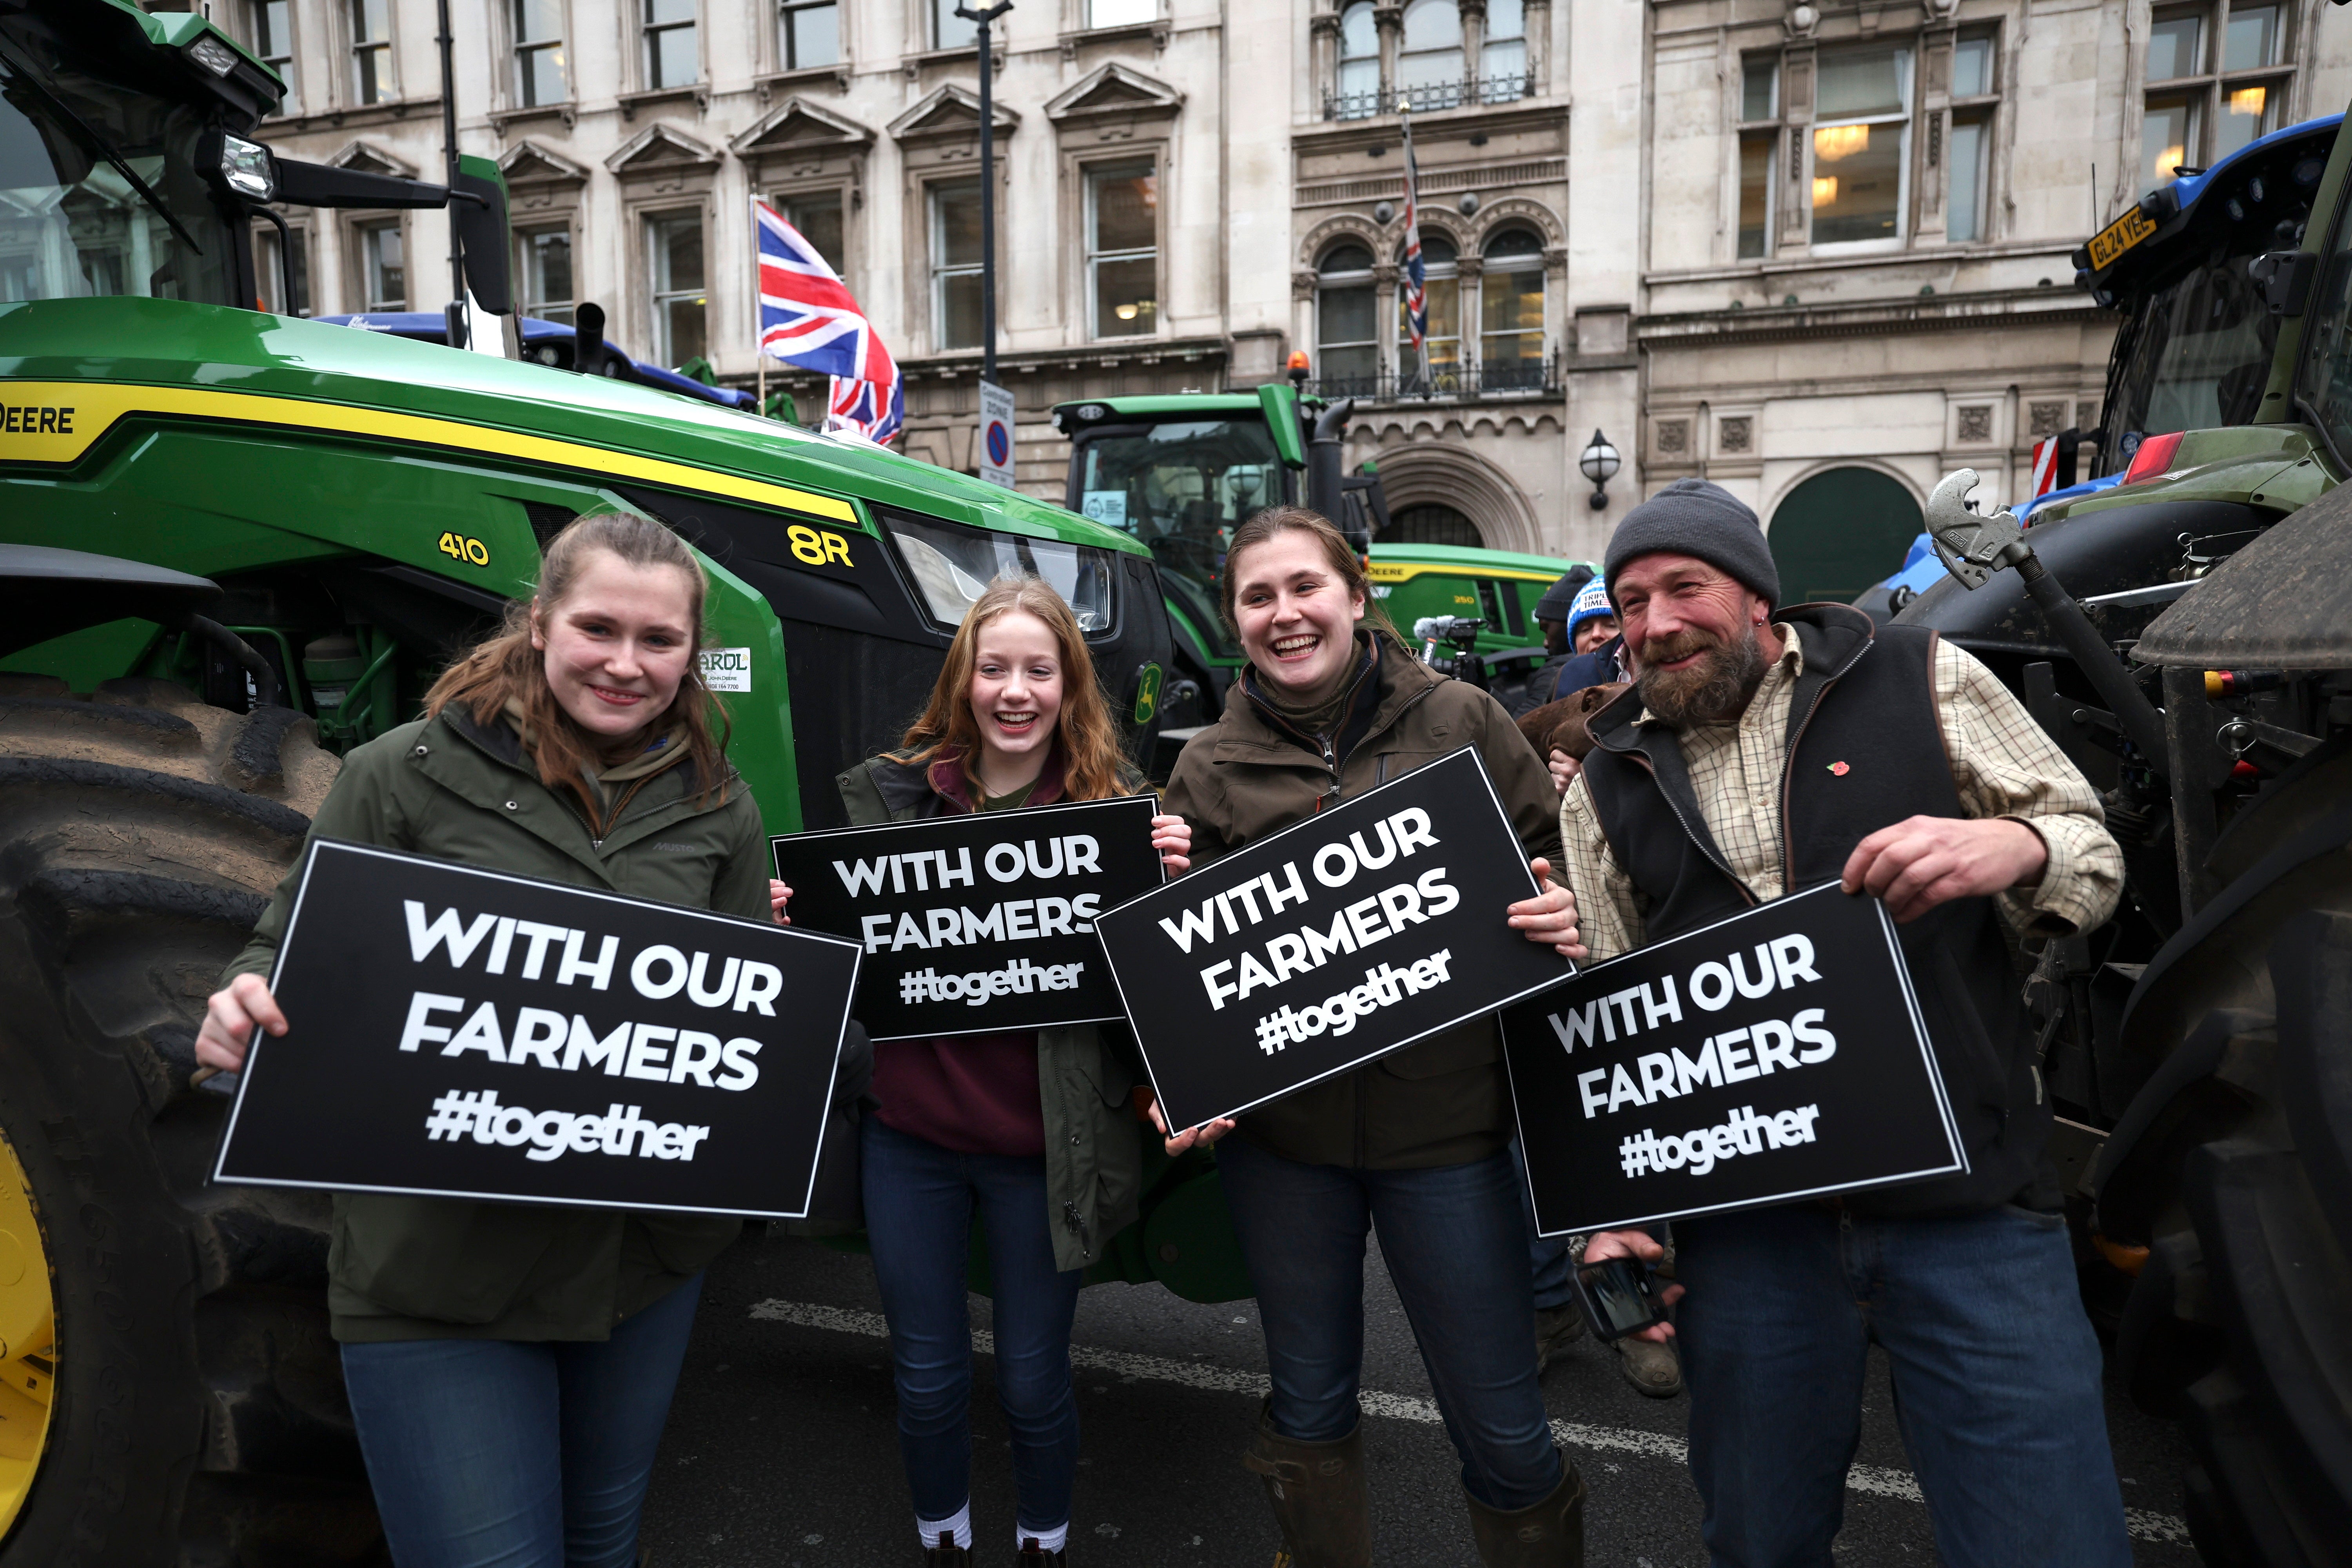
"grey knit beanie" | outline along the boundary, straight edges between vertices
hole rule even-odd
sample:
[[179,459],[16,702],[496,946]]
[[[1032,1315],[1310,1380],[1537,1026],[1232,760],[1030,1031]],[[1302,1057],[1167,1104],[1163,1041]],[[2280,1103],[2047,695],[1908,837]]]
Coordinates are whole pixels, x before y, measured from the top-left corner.
[[1614,602],[1615,586],[1624,567],[1638,558],[1656,553],[1684,554],[1708,563],[1778,606],[1780,589],[1776,565],[1756,514],[1721,486],[1696,478],[1678,479],[1630,510],[1610,536],[1603,570]]

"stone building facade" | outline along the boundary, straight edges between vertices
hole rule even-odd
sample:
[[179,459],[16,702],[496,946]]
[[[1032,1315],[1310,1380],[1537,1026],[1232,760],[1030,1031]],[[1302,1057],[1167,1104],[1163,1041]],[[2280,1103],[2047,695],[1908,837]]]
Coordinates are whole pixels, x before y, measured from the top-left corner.
[[[1863,567],[1832,558],[1858,513],[1891,540],[1944,470],[1975,466],[1997,499],[2018,495],[2034,438],[2095,420],[2112,328],[2072,286],[2071,250],[2174,163],[2200,164],[2259,132],[2340,107],[2352,92],[2352,18],[2313,0],[1300,0],[1244,13],[1213,0],[1023,0],[996,27],[1000,378],[1017,396],[1021,487],[1058,500],[1067,450],[1045,418],[1065,398],[1255,386],[1305,352],[1313,386],[1359,398],[1348,457],[1378,465],[1400,534],[1593,557],[1624,508],[1671,479],[1701,473],[1743,494],[1826,592]],[[507,170],[527,310],[557,318],[594,299],[625,348],[670,364],[700,353],[729,383],[753,380],[751,195],[775,200],[835,263],[908,373],[907,450],[969,468],[978,413],[977,50],[951,0],[455,0],[461,143]],[[440,159],[439,75],[432,0],[214,0],[215,13],[291,76],[296,100],[268,137],[289,154],[431,176]],[[290,214],[316,311],[439,306],[446,235],[439,214]],[[1431,333],[1426,367],[1401,339],[1406,121],[1417,163]],[[1578,455],[1599,431],[1623,454],[1596,508]]]

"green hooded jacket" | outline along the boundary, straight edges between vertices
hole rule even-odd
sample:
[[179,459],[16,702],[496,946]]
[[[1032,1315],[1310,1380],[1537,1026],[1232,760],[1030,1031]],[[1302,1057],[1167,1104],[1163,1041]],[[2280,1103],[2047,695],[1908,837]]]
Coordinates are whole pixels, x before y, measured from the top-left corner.
[[[509,723],[483,726],[457,710],[398,728],[351,752],[310,834],[757,920],[770,919],[766,833],[752,796],[732,775],[705,801],[690,761],[644,778],[603,837],[593,837],[577,805],[543,785]],[[740,1235],[735,1217],[552,1207],[368,1194],[335,1194],[328,1271],[333,1337],[344,1343],[446,1338],[602,1342],[619,1321],[666,1296]],[[292,901],[299,859],[223,979],[271,969]]]

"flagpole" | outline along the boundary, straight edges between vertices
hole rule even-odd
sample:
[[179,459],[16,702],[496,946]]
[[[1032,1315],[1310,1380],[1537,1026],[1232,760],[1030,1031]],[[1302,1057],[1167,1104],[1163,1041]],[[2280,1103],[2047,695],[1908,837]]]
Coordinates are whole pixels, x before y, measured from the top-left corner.
[[[1412,213],[1414,225],[1418,224],[1417,171],[1412,139],[1410,95],[1401,95],[1398,106],[1400,112],[1409,210]],[[1434,392],[1431,373],[1424,318],[1423,329],[1418,334],[1417,350],[1421,382],[1425,393]],[[1426,283],[1423,287],[1423,310],[1425,319],[1426,306]],[[1408,236],[1408,240],[1417,245],[1418,235]]]
[[754,329],[754,346],[757,380],[757,412],[764,416],[766,413],[764,326],[760,245],[759,196],[755,192],[751,198],[751,236],[754,243],[753,267],[751,276],[753,286],[753,307],[751,314]]

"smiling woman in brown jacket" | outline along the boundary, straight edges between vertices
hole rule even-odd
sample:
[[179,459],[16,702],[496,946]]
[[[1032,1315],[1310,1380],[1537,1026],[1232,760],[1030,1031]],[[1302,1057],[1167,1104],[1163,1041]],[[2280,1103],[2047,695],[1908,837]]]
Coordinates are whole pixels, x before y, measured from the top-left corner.
[[[1361,1568],[1371,1551],[1359,1420],[1364,1243],[1372,1226],[1422,1350],[1462,1471],[1482,1561],[1495,1568],[1563,1568],[1581,1562],[1581,1482],[1555,1452],[1538,1386],[1525,1224],[1507,1146],[1511,1129],[1495,1021],[1488,1016],[1249,1112],[1219,1152],[1223,1184],[1258,1297],[1273,1388],[1245,1465],[1263,1477],[1297,1568]],[[1509,908],[1508,928],[1580,958],[1571,900],[1547,877],[1558,851],[1556,796],[1542,763],[1491,696],[1421,665],[1375,608],[1361,566],[1336,528],[1315,512],[1279,508],[1237,529],[1226,560],[1224,612],[1249,658],[1221,720],[1188,742],[1171,780],[1164,808],[1192,825],[1192,858],[1201,864],[1466,746],[1477,750],[1547,891]],[[1222,1121],[1171,1138],[1171,1153],[1236,1127]]]

